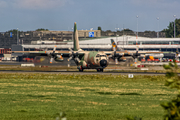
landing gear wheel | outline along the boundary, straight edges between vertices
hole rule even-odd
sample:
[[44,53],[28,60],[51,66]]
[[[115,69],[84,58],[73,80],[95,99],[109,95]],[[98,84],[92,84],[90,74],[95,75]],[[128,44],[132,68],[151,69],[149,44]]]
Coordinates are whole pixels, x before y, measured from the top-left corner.
[[79,69],[79,72],[83,72],[83,69]]
[[103,72],[103,69],[97,69],[97,72]]

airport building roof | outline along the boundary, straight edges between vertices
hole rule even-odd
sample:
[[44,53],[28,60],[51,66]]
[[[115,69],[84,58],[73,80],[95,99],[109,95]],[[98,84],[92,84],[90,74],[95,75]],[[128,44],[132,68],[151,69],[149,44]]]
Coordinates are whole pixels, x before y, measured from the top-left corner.
[[80,40],[80,43],[87,44],[93,43],[94,44],[111,44],[111,41],[109,40],[113,39],[116,41],[114,42],[123,41],[127,41],[125,42],[132,41],[170,41],[168,42],[175,41],[179,41],[180,43],[180,38],[153,38],[139,37],[138,38],[135,36],[119,36],[115,37],[111,37],[101,38],[92,39],[84,40]]

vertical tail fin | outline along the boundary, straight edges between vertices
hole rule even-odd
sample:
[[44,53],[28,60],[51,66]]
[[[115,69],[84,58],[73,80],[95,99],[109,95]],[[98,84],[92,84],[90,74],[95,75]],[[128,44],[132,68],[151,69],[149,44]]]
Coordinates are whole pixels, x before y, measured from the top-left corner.
[[74,51],[78,51],[80,49],[79,44],[78,31],[77,30],[76,21],[74,24]]
[[117,49],[117,46],[113,39],[111,39],[112,49],[114,51],[118,50]]

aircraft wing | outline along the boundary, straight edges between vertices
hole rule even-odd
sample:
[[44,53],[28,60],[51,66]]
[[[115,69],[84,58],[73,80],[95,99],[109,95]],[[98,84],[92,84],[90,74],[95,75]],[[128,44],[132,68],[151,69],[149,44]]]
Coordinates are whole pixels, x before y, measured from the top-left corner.
[[[150,54],[152,53],[157,54],[155,53],[159,54],[157,53],[162,53],[164,52],[160,52],[156,51],[158,52],[154,51],[148,51],[150,52],[146,51],[140,51],[137,53],[144,54],[148,54],[149,53]],[[134,53],[135,53],[135,52],[134,51]]]
[[[72,51],[54,51],[54,53],[53,52],[53,50],[49,50],[51,51],[7,51],[10,53],[21,53],[28,54],[34,56],[40,56],[46,54],[48,55],[49,54],[53,53],[54,54],[62,54],[62,56],[66,56],[72,53],[70,52]],[[79,51],[81,52],[75,51],[74,52],[74,53],[78,52],[78,54],[81,55],[85,54],[87,52],[85,51]]]
[[[127,54],[132,55],[130,54],[136,53],[136,51],[116,51],[116,53],[123,54]],[[150,53],[148,54],[153,53],[162,53],[164,52],[160,52],[156,51],[158,52],[154,51],[138,51],[138,53],[143,54],[145,54]],[[109,54],[111,54],[115,51],[103,51],[104,53],[108,55]]]
[[[54,51],[7,51],[10,53],[24,53],[27,54],[25,53],[30,54],[43,54],[52,53]],[[55,51],[56,54],[64,54],[62,53],[66,54],[69,54],[71,52],[69,51]]]
[[[123,55],[134,55],[130,52],[124,51],[116,51],[116,54]],[[114,51],[102,51],[107,55],[115,54],[114,53]]]
[[27,54],[31,56],[42,56],[52,54],[50,53],[56,54],[61,54],[67,56],[65,55],[69,55],[69,51],[56,51],[53,53],[53,51],[7,51],[10,53],[22,53]]
[[[49,52],[50,53],[54,51],[7,51],[10,53],[34,53],[32,54],[40,53],[44,53],[45,54]],[[55,53],[69,53],[71,51],[55,51]]]

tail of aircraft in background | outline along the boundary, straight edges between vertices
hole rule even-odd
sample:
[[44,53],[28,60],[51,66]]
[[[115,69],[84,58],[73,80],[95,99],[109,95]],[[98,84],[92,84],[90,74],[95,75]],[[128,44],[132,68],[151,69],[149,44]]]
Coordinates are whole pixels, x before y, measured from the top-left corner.
[[[111,39],[112,51],[116,52],[117,50],[117,45],[113,39]],[[125,62],[126,60],[126,59],[123,54],[122,56],[116,59],[115,58],[115,63],[118,64],[118,61]]]
[[112,50],[115,51],[117,50],[117,46],[113,39],[111,39]]

